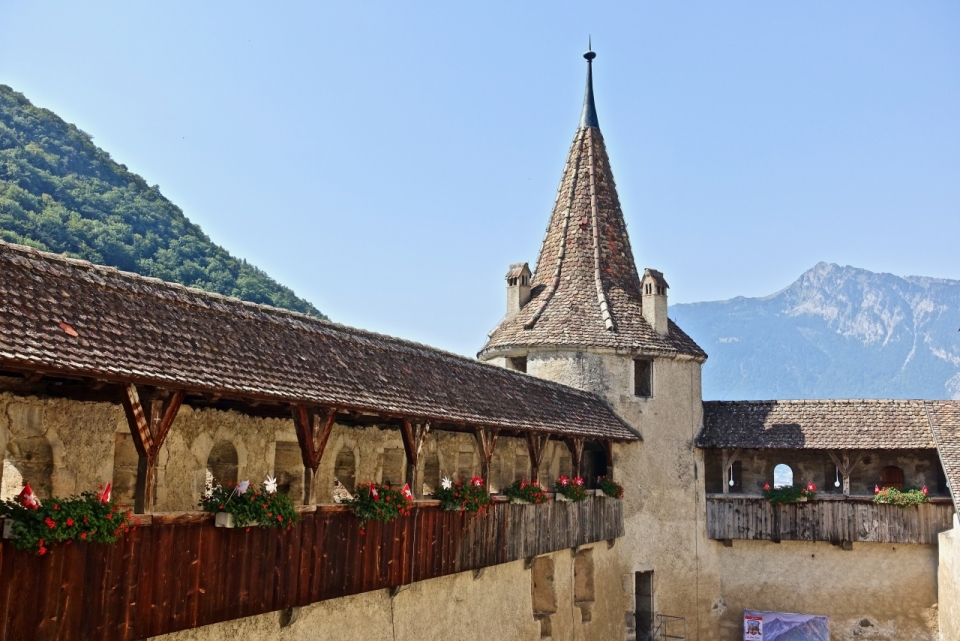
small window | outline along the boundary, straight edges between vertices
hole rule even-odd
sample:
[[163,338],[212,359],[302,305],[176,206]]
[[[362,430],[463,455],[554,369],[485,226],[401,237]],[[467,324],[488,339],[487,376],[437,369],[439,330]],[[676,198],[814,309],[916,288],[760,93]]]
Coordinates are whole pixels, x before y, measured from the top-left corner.
[[652,397],[653,361],[642,359],[634,360],[634,394],[638,397]]
[[514,357],[510,358],[510,368],[517,371],[525,373],[527,372],[527,356],[521,356],[519,357]]
[[882,483],[880,484],[885,488],[891,488],[902,489],[904,482],[904,474],[902,469],[896,466],[887,466],[882,469],[881,474]]
[[793,486],[794,482],[794,474],[792,468],[785,464],[778,464],[774,469],[774,487],[776,488]]

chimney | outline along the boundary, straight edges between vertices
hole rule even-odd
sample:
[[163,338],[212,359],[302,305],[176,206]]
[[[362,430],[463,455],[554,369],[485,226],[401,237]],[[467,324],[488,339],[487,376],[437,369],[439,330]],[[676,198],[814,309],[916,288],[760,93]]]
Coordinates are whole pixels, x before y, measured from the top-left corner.
[[656,270],[647,268],[644,272],[641,282],[642,298],[642,315],[649,325],[660,335],[665,335],[669,334],[667,315],[667,290],[669,286],[665,280],[663,274]]
[[507,283],[507,307],[506,318],[509,319],[516,315],[530,299],[531,285],[530,286],[532,273],[527,263],[516,263],[511,265],[506,277]]

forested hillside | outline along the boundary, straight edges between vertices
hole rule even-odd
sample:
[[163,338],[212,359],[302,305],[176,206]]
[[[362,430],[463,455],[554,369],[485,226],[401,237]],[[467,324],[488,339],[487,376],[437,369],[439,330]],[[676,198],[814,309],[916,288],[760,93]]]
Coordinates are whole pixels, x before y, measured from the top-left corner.
[[109,154],[93,145],[91,137],[48,110],[33,106],[24,96],[0,84],[0,239],[78,258],[259,303],[268,304],[323,317],[316,308],[245,261],[236,258],[214,243],[154,186],[111,159]]

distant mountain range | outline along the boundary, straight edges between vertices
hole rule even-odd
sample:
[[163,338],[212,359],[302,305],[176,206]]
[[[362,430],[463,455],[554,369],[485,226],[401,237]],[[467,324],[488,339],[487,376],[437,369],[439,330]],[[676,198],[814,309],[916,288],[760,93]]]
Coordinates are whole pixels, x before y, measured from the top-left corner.
[[52,112],[32,105],[24,96],[0,84],[0,239],[206,290],[323,317],[320,311],[254,266],[235,257],[216,244],[175,205],[162,195],[158,186],[152,186],[93,144],[91,137]]
[[766,297],[672,305],[669,315],[710,354],[703,370],[703,398],[708,399],[900,398],[960,399],[960,281],[913,276],[903,277],[820,262],[785,289]]

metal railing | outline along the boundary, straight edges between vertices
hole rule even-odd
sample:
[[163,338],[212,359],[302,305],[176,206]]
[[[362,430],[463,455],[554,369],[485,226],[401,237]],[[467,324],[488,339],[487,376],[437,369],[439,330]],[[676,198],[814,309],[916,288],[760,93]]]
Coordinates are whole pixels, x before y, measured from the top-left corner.
[[655,628],[650,638],[652,641],[665,640],[675,640],[682,641],[686,639],[686,633],[685,618],[676,616],[660,614],[656,614],[655,619]]

